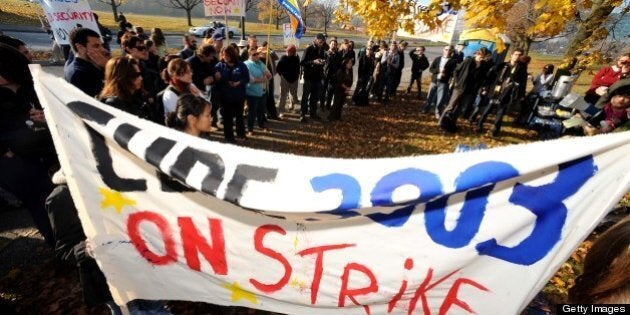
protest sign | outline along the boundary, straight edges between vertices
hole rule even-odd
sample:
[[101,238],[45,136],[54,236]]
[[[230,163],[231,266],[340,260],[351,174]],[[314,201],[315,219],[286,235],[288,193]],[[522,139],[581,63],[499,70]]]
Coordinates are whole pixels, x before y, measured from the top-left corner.
[[246,13],[245,10],[245,0],[204,0],[204,8],[205,16],[235,16],[244,17]]
[[282,25],[283,29],[283,34],[284,46],[288,46],[288,45],[292,44],[299,48],[299,39],[295,37],[295,31],[292,27],[291,23],[285,23]]
[[296,156],[251,149],[201,139],[163,127],[100,103],[64,81],[43,73],[33,66],[36,89],[43,105],[66,178],[94,256],[106,277],[115,300],[120,304],[136,298],[200,301],[224,305],[237,305],[291,314],[449,314],[453,313],[516,314],[525,307],[578,245],[630,187],[630,132],[583,138],[567,139],[451,154],[377,159],[337,159]]
[[47,19],[50,25],[56,41],[60,44],[70,44],[69,39],[69,35],[72,30],[79,25],[85,28],[89,28],[100,34],[100,32],[92,11],[87,1],[85,0],[60,1],[50,0],[38,0],[44,10]]

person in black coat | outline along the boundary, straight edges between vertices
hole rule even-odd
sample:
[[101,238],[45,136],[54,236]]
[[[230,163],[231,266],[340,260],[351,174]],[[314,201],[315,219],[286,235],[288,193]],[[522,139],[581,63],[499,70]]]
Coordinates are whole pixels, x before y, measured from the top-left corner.
[[[359,53],[358,63],[357,84],[352,98],[355,105],[363,106],[368,105],[367,100],[368,93],[370,89],[373,82],[373,74],[376,66],[375,51],[379,47],[373,45],[365,48],[365,51]],[[363,95],[362,99],[361,99],[360,95]]]
[[425,46],[420,46],[408,53],[412,61],[411,76],[410,82],[407,90],[407,94],[411,94],[411,89],[415,81],[418,90],[417,97],[420,98],[421,96],[421,84],[422,72],[429,67],[429,63],[428,58],[424,55],[425,50]]
[[54,237],[44,204],[46,198],[53,188],[48,173],[57,163],[55,150],[47,126],[45,117],[34,89],[33,80],[28,67],[28,59],[16,49],[4,44],[0,44],[0,118],[0,187],[9,192],[19,199],[30,213],[37,228],[50,246],[54,245]]
[[142,118],[148,118],[149,115],[143,93],[143,80],[138,62],[137,60],[130,58],[120,57],[116,57],[109,60],[106,66],[105,85],[98,98],[101,102]]
[[[320,108],[323,109],[330,110],[333,97],[335,89],[336,81],[336,75],[341,66],[342,56],[342,52],[339,48],[336,40],[330,40],[329,50],[325,52],[326,60],[326,64],[324,68],[324,82],[322,86],[321,98],[320,99]],[[342,44],[342,48],[343,46],[346,44]]]
[[297,49],[295,45],[292,44],[287,46],[286,51],[286,55],[282,56],[278,62],[276,69],[280,77],[280,97],[278,110],[282,115],[286,110],[286,101],[289,93],[291,96],[291,105],[290,109],[292,110],[294,105],[295,107],[298,102],[297,92],[298,86],[298,81],[300,73],[300,59],[297,53]]
[[321,79],[324,75],[325,55],[324,45],[325,39],[324,35],[320,33],[316,37],[315,41],[307,47],[303,55],[301,62],[303,69],[303,76],[304,80],[303,91],[301,102],[301,122],[307,122],[306,114],[310,114],[310,118],[314,120],[322,120],[317,114],[317,103],[321,86]]
[[480,88],[484,85],[488,71],[488,65],[485,60],[489,52],[484,46],[476,52],[474,57],[465,58],[463,62],[459,64],[454,73],[454,86],[450,100],[448,105],[443,112],[438,125],[442,129],[446,131],[453,132],[457,131],[456,125],[457,117],[468,109],[473,103]]
[[[527,65],[519,61],[519,58],[524,55],[524,50],[520,48],[516,48],[512,54],[509,62],[502,62],[497,64],[494,68],[490,70],[489,80],[493,83],[489,91],[492,95],[490,98],[496,101],[497,107],[497,111],[495,121],[492,130],[492,136],[497,137],[500,132],[503,117],[507,109],[508,105],[515,101],[525,97],[527,78]],[[491,101],[485,109],[477,122],[476,131],[480,133],[483,129],[483,123],[492,110],[493,102]]]

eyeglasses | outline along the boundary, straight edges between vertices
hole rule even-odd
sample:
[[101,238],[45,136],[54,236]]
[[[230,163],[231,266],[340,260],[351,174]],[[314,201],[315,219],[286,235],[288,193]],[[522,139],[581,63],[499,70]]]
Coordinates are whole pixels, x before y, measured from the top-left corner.
[[139,51],[143,51],[147,49],[147,47],[145,46],[135,46],[134,48],[138,50]]
[[257,53],[253,53],[252,56],[258,56],[261,54]]

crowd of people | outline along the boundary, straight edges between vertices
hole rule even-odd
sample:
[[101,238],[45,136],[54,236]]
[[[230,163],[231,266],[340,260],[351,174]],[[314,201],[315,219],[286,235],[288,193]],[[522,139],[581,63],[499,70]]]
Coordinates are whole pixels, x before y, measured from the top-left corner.
[[[397,94],[403,72],[407,42],[369,42],[355,54],[353,41],[327,38],[321,33],[306,48],[300,58],[294,45],[288,45],[280,58],[265,41],[259,46],[255,35],[247,40],[224,46],[225,30],[218,30],[201,40],[187,35],[183,37],[183,48],[176,54],[170,54],[162,31],[157,27],[148,34],[122,19],[117,39],[122,55],[111,58],[110,47],[100,39],[102,34],[88,28],[76,27],[70,34],[70,50],[64,69],[64,79],[85,93],[110,106],[197,137],[207,137],[210,132],[222,129],[227,143],[270,131],[267,125],[268,120],[282,120],[288,111],[299,110],[300,122],[321,121],[318,111],[328,113],[327,121],[340,120],[346,101],[359,106],[368,105],[370,98],[388,107],[392,96]],[[465,42],[461,42],[457,48],[445,46],[440,56],[430,61],[425,55],[425,47],[420,46],[408,52],[411,63],[410,81],[404,93],[422,99],[421,82],[423,71],[429,70],[431,81],[423,107],[418,110],[435,116],[441,129],[447,132],[457,132],[457,118],[468,119],[479,132],[491,112],[496,112],[492,135],[499,136],[504,115],[511,104],[521,103],[517,123],[525,123],[532,110],[531,99],[551,89],[554,79],[554,65],[545,65],[540,74],[532,77],[533,89],[526,95],[529,59],[521,48],[514,49],[508,61],[494,61],[492,52],[482,46],[472,57],[465,58],[462,52]],[[59,248],[59,236],[67,232],[69,223],[54,225],[55,219],[46,203],[54,208],[56,199],[49,197],[53,187],[48,174],[58,168],[55,151],[28,67],[33,58],[25,43],[18,39],[2,35],[0,39],[0,107],[4,113],[0,118],[0,172],[0,186],[16,195],[29,210],[47,243]],[[594,76],[585,100],[600,109],[584,129],[587,134],[607,132],[628,121],[630,111],[630,54],[623,54],[609,67],[605,67]],[[74,251],[85,238],[76,220],[70,248]],[[273,81],[277,74],[280,80],[280,98],[277,107]],[[163,309],[163,304],[138,301],[139,307]],[[88,273],[98,273],[96,265],[87,258]],[[103,293],[96,301],[111,303],[111,295]],[[354,65],[359,64],[354,92]],[[302,77],[303,91],[300,99],[297,92]],[[70,195],[58,194],[52,196],[66,198]]]

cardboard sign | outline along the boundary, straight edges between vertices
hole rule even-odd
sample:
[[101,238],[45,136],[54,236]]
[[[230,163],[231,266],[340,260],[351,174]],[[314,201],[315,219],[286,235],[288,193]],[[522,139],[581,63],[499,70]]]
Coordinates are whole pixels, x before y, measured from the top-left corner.
[[235,16],[244,17],[246,13],[245,10],[245,0],[204,0],[204,8],[205,16]]
[[44,10],[47,19],[50,24],[52,30],[56,41],[60,44],[70,44],[69,39],[69,34],[73,29],[79,25],[85,28],[89,28],[100,34],[100,32],[92,11],[87,1],[85,0],[57,1],[53,0],[38,0]]

